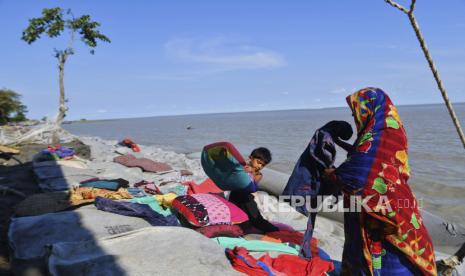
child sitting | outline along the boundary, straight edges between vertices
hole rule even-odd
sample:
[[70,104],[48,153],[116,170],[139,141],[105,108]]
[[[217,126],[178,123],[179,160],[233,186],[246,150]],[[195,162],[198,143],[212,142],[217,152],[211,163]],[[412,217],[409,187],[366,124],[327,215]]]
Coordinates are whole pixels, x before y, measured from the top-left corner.
[[253,150],[250,155],[247,163],[244,167],[245,171],[248,172],[254,183],[245,189],[231,191],[229,198],[229,200],[245,212],[249,217],[249,221],[241,225],[245,232],[252,226],[265,233],[279,230],[278,228],[263,218],[254,199],[253,193],[257,191],[258,182],[262,179],[262,173],[260,172],[264,167],[270,163],[272,159],[270,151],[267,148],[261,147]]

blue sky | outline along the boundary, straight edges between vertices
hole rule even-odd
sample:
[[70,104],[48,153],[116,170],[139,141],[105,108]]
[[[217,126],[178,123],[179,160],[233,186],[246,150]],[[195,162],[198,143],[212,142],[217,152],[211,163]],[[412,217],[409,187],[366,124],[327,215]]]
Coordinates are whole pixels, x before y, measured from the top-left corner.
[[[28,117],[54,116],[58,103],[58,71],[52,48],[64,48],[65,40],[44,38],[31,45],[20,40],[22,30],[27,26],[29,18],[39,16],[43,7],[71,8],[75,15],[89,14],[103,25],[99,29],[113,41],[109,44],[99,44],[94,56],[77,40],[77,53],[69,58],[65,70],[65,86],[70,108],[67,119],[95,119],[238,111],[313,108],[344,106],[346,95],[362,87],[373,86],[384,88],[397,104],[441,103],[442,100],[406,15],[386,4],[383,0],[294,1],[110,1],[44,1],[0,0],[0,87],[12,89],[20,93],[29,109]],[[465,0],[425,0],[417,2],[416,15],[452,102],[465,102]],[[407,6],[410,1],[398,1]]]

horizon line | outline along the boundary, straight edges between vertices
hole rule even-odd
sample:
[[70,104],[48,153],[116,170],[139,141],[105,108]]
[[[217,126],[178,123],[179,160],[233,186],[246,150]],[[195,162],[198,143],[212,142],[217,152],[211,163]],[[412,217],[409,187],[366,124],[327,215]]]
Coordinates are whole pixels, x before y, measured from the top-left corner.
[[[263,110],[254,110],[234,111],[216,112],[194,113],[177,114],[155,115],[151,116],[131,117],[123,117],[100,119],[88,119],[84,118],[71,120],[65,120],[64,122],[70,123],[77,122],[84,122],[107,121],[115,120],[134,119],[152,118],[165,117],[185,116],[200,115],[218,115],[225,114],[248,113],[268,112],[291,111],[298,111],[315,110],[336,109],[345,108],[348,106],[335,106],[331,107],[323,107],[317,108],[319,107],[305,108],[291,108]],[[442,102],[440,103],[432,103],[410,104],[402,104],[396,105],[397,107],[420,106],[436,105],[440,105],[445,104]],[[465,102],[457,102],[452,105],[459,104],[465,104]]]

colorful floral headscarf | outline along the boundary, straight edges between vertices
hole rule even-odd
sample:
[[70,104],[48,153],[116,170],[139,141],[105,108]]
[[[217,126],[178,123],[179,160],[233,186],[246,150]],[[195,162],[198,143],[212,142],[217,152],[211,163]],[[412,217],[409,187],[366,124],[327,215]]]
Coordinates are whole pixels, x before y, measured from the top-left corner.
[[407,183],[409,177],[408,148],[405,130],[395,107],[386,93],[378,88],[365,88],[347,97],[347,101],[353,113],[358,132],[358,136],[354,151],[350,153],[348,158],[336,171],[336,175],[343,184],[347,194],[359,195],[365,200],[372,211],[362,210],[361,232],[364,243],[364,256],[370,268],[373,262],[369,247],[370,239],[367,233],[367,221],[374,221],[381,225],[384,230],[384,239],[400,250],[417,267],[424,273],[430,275],[436,275],[435,259],[433,245],[421,217],[415,197]]

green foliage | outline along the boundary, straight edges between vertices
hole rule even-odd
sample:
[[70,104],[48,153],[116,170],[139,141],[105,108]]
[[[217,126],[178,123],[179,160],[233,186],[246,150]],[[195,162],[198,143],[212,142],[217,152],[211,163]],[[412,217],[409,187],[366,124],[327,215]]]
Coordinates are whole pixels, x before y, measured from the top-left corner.
[[64,29],[65,23],[62,16],[62,9],[58,8],[47,9],[43,9],[42,14],[43,16],[39,18],[34,18],[29,20],[29,25],[23,32],[22,39],[30,44],[40,38],[41,34],[45,32],[50,37],[54,37],[59,36]]
[[[109,38],[99,32],[98,28],[100,23],[91,20],[90,15],[84,15],[77,18],[73,17],[69,9],[66,14],[71,18],[65,18],[62,8],[57,7],[55,8],[43,9],[42,13],[42,17],[34,18],[30,19],[28,27],[23,31],[22,38],[25,41],[29,44],[34,42],[41,37],[44,33],[51,38],[60,36],[65,29],[71,31],[73,40],[75,32],[79,34],[81,41],[91,48],[92,48],[90,52],[93,54],[98,40],[105,42],[111,42]],[[57,57],[63,54],[69,55],[74,53],[71,45],[65,50],[57,51]]]
[[0,89],[0,124],[4,124],[8,122],[17,122],[26,120],[25,114],[27,110],[26,106],[21,103],[20,98],[20,94],[8,89]]
[[[109,38],[99,32],[97,29],[100,25],[100,23],[92,21],[91,20],[89,15],[84,15],[80,17],[69,22],[70,26],[73,30],[78,31],[81,36],[81,40],[87,45],[92,48],[97,47],[97,40],[100,40],[104,42],[110,42]],[[93,53],[93,50],[90,51]]]

